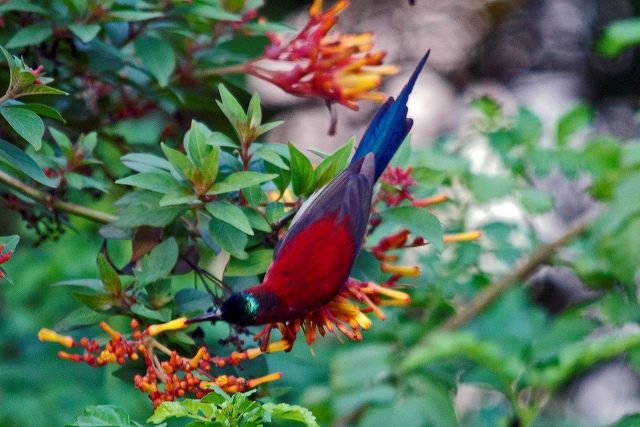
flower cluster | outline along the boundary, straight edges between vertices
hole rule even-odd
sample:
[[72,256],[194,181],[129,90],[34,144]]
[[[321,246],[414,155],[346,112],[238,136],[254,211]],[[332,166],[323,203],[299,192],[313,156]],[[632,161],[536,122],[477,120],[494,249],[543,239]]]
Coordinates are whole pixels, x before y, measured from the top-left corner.
[[[2,264],[6,262],[10,259],[13,252],[14,251],[8,251],[4,253],[3,253],[5,246],[4,244],[0,244],[0,264]],[[1,267],[0,270],[0,278],[6,277],[5,276],[5,275]]]
[[309,10],[309,20],[305,27],[291,40],[286,43],[276,34],[267,33],[272,45],[267,47],[263,56],[244,64],[243,71],[279,86],[288,93],[300,96],[315,96],[340,103],[354,110],[358,109],[357,100],[366,99],[382,102],[386,99],[385,95],[374,91],[381,85],[382,76],[397,74],[398,66],[382,66],[385,53],[381,51],[373,51],[373,33],[327,35],[336,23],[338,14],[349,5],[347,0],[339,0],[327,11],[322,12],[322,0],[315,0]]
[[[212,391],[211,386],[215,385],[227,392],[241,392],[267,382],[280,379],[282,374],[275,373],[249,380],[239,377],[223,375],[216,376],[211,373],[213,367],[222,367],[228,364],[235,365],[246,359],[253,359],[264,352],[256,348],[241,352],[233,352],[227,357],[212,357],[205,347],[201,347],[193,357],[189,358],[181,356],[175,351],[169,349],[153,337],[165,331],[184,328],[186,318],[181,318],[161,325],[154,325],[143,331],[139,330],[138,323],[135,319],[131,321],[132,335],[128,340],[104,322],[99,325],[111,338],[103,347],[94,339],[82,338],[78,341],[69,336],[63,336],[51,330],[43,328],[38,332],[38,337],[41,341],[56,342],[68,348],[83,348],[82,354],[59,351],[58,355],[61,359],[84,363],[96,367],[114,363],[123,364],[129,359],[134,361],[142,357],[147,367],[145,375],[138,374],[134,378],[135,387],[148,394],[155,408],[165,401],[172,401],[176,398],[184,397],[188,392],[198,399]],[[282,344],[273,343],[265,351],[278,351],[284,348]],[[162,361],[157,353],[164,355]]]

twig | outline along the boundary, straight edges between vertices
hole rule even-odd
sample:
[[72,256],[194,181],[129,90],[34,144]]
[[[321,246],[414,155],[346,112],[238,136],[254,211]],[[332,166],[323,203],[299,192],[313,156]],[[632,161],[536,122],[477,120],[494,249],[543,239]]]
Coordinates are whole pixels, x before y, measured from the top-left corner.
[[459,328],[465,324],[474,317],[496,299],[505,291],[513,285],[524,280],[532,272],[540,265],[549,260],[555,251],[564,246],[577,237],[587,231],[592,221],[594,215],[587,214],[585,217],[575,221],[569,228],[567,232],[558,239],[549,244],[541,246],[532,254],[528,260],[513,270],[513,272],[479,292],[470,302],[465,305],[454,315],[448,319],[438,328],[443,331],[451,331]]
[[48,207],[87,219],[98,223],[105,224],[115,221],[118,217],[102,212],[98,211],[79,205],[67,202],[54,197],[42,191],[33,188],[3,171],[0,171],[0,182],[22,194],[32,199],[42,205]]

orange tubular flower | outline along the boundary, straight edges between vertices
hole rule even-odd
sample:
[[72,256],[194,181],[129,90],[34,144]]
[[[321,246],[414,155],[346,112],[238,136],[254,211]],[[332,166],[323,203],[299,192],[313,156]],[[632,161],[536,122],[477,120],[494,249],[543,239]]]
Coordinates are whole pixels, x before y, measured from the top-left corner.
[[[373,52],[373,33],[326,35],[337,22],[337,15],[350,3],[346,0],[338,0],[328,11],[322,12],[322,0],[315,0],[309,10],[309,21],[299,34],[285,45],[275,34],[267,34],[272,43],[265,51],[264,55],[246,64],[245,72],[275,84],[287,92],[299,96],[313,96],[340,103],[354,110],[358,109],[357,100],[366,99],[382,102],[386,99],[386,95],[374,91],[381,85],[382,76],[397,74],[398,66],[383,66],[382,61],[385,55],[382,51]],[[276,69],[268,67],[262,61],[275,63]]]

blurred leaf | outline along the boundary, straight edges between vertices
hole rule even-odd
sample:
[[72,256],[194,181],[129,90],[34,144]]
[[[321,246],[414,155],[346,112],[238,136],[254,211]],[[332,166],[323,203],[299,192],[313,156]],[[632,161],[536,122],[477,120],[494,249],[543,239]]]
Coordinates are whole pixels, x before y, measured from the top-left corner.
[[243,188],[251,187],[251,186],[269,181],[279,176],[275,174],[263,174],[258,172],[242,171],[231,174],[219,182],[217,182],[212,186],[210,191],[207,193],[212,195],[236,191]]
[[609,57],[616,57],[626,49],[640,44],[640,18],[636,17],[615,21],[611,23],[605,28],[603,33],[596,43],[595,48],[596,52]]
[[424,209],[411,206],[402,206],[390,208],[382,212],[382,216],[384,220],[398,225],[409,230],[413,235],[422,237],[430,243],[438,252],[444,250],[443,235],[443,229],[438,218]]
[[25,88],[20,91],[20,97],[31,95],[67,95],[67,93],[61,90],[44,85],[35,84]]
[[67,314],[58,322],[53,329],[60,333],[79,328],[98,324],[98,323],[104,319],[107,314],[97,312],[85,306],[81,306]]
[[526,188],[518,191],[519,198],[524,207],[529,213],[536,214],[547,212],[553,208],[554,204],[554,199],[549,192]]
[[557,141],[559,146],[563,147],[567,145],[569,138],[579,130],[588,126],[593,122],[593,109],[588,104],[582,103],[576,106],[564,114],[559,120],[557,128]]
[[149,320],[161,322],[166,322],[170,320],[170,318],[165,316],[159,311],[150,309],[144,306],[143,304],[137,303],[130,307],[131,312],[138,316]]
[[16,132],[33,146],[37,150],[39,150],[42,144],[42,137],[44,133],[44,124],[39,116],[32,111],[14,106],[0,106],[0,113]]
[[163,17],[163,13],[159,12],[146,11],[136,10],[120,10],[118,11],[110,11],[107,17],[115,18],[126,21],[144,21]]
[[248,258],[243,260],[234,258],[231,258],[227,267],[224,273],[225,276],[230,277],[252,276],[262,274],[266,272],[272,261],[273,257],[273,249],[260,249],[248,252]]
[[262,405],[262,408],[271,419],[276,420],[288,420],[297,421],[306,425],[309,427],[319,427],[319,425],[316,421],[316,419],[310,411],[304,407],[282,403],[277,404],[268,402]]
[[195,311],[200,312],[204,312],[212,306],[212,299],[209,293],[195,289],[189,288],[179,290],[175,295],[174,298],[176,305],[176,312],[179,314],[184,314]]
[[73,295],[83,304],[89,308],[96,311],[101,312],[106,311],[112,308],[114,304],[114,300],[112,295],[101,293],[90,293],[72,292]]
[[472,175],[470,178],[470,189],[478,202],[483,203],[506,196],[512,193],[515,184],[514,179],[511,175],[498,176],[492,175]]
[[308,195],[313,188],[314,172],[310,160],[291,143],[288,144],[290,155],[291,181],[294,194],[301,196]]
[[137,172],[154,172],[169,171],[171,164],[166,160],[160,157],[154,155],[143,153],[129,153],[121,157],[122,163],[129,168]]
[[99,405],[97,406],[88,406],[83,413],[79,416],[74,424],[67,425],[67,427],[103,427],[107,426],[112,427],[142,427],[142,425],[136,422],[131,420],[127,412],[122,408],[112,405]]
[[241,231],[237,228],[225,222],[214,217],[209,221],[209,231],[214,242],[224,250],[228,252],[233,256],[239,259],[244,260],[248,258],[248,254],[244,250],[248,240],[247,234]]
[[9,236],[0,236],[0,245],[4,247],[3,248],[0,252],[1,253],[5,253],[9,251],[15,251],[16,248],[20,238],[18,235],[11,235]]
[[38,104],[30,103],[28,104],[16,104],[12,105],[12,108],[21,108],[29,110],[41,116],[49,117],[65,123],[67,122],[63,118],[58,111],[48,106],[43,104]]
[[124,211],[119,213],[119,218],[112,224],[122,227],[133,227],[143,225],[162,227],[166,226],[187,210],[185,206],[160,206],[159,202],[162,197],[160,194],[146,191],[131,192],[117,203],[121,205],[127,202]]
[[206,209],[213,217],[225,222],[235,227],[239,230],[249,235],[253,235],[254,234],[249,221],[242,210],[237,206],[225,201],[214,201],[205,205]]
[[74,35],[75,35],[84,43],[88,43],[95,38],[98,34],[101,28],[99,24],[77,24],[73,23],[68,25],[68,27]]
[[1,139],[0,140],[0,160],[1,160],[14,167],[41,184],[54,188],[57,186],[57,181],[46,176],[38,164],[26,153],[15,146]]
[[170,44],[159,38],[152,36],[145,35],[134,38],[134,44],[136,53],[141,60],[146,69],[157,79],[160,87],[166,87],[172,74],[175,69],[175,54]]
[[53,35],[52,23],[47,23],[43,24],[31,25],[18,29],[6,43],[6,48],[9,49],[18,48],[28,46],[37,45],[49,38]]

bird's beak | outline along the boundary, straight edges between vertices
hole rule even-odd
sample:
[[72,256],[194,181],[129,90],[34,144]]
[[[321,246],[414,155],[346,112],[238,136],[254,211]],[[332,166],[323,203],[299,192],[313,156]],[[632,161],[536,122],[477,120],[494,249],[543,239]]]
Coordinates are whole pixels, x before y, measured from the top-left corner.
[[187,324],[197,323],[205,321],[211,321],[213,324],[217,321],[222,319],[222,314],[219,308],[217,310],[210,312],[205,313],[199,316],[187,319],[185,322]]

